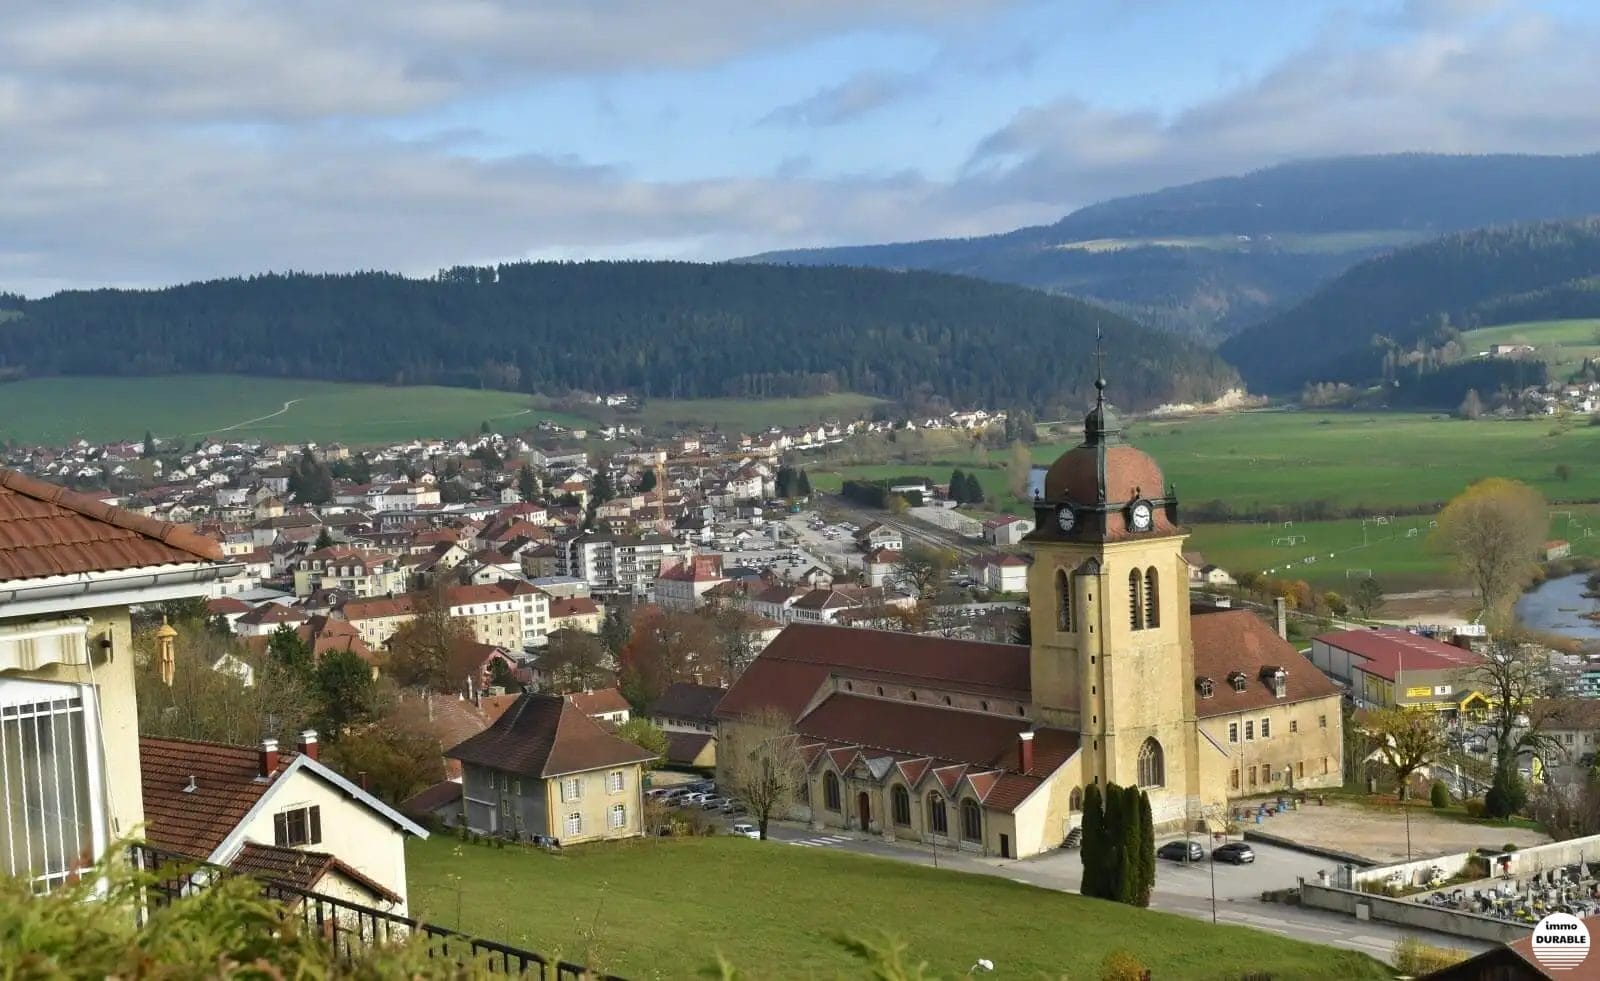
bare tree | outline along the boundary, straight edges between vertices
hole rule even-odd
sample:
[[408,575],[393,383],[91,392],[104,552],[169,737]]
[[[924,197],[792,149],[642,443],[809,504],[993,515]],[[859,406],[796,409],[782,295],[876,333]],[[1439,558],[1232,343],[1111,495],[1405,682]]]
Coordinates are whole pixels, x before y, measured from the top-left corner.
[[1497,477],[1477,482],[1449,502],[1438,518],[1437,541],[1449,552],[1476,589],[1486,619],[1493,623],[1504,623],[1511,604],[1536,568],[1539,547],[1549,530],[1544,500],[1537,491],[1519,482]]
[[745,803],[756,822],[761,840],[767,837],[769,820],[788,811],[798,798],[806,779],[805,764],[787,714],[769,706],[753,715],[723,724],[719,733],[718,766],[722,789]]
[[1493,784],[1486,800],[1486,812],[1495,817],[1506,817],[1520,809],[1526,799],[1516,765],[1522,752],[1539,753],[1557,749],[1557,741],[1546,731],[1562,721],[1562,703],[1547,698],[1551,691],[1548,653],[1539,645],[1528,642],[1525,636],[1512,632],[1500,635],[1477,666],[1464,671],[1463,682],[1483,694],[1496,711],[1489,721],[1497,753]]
[[471,630],[463,620],[451,616],[441,591],[435,591],[418,599],[415,617],[401,626],[388,641],[388,671],[398,684],[407,687],[424,687],[436,690],[452,690],[462,685],[466,675],[458,675],[464,649],[474,641]]
[[930,603],[947,573],[957,560],[952,552],[919,546],[913,546],[905,550],[895,573],[896,581],[909,592],[918,598],[919,603]]
[[1373,738],[1375,753],[1394,770],[1399,783],[1401,800],[1407,799],[1409,776],[1436,760],[1445,752],[1445,741],[1433,712],[1415,708],[1397,706],[1369,711],[1359,724]]
[[550,633],[541,661],[544,669],[550,676],[552,689],[562,692],[584,690],[608,686],[615,683],[615,673],[603,641],[598,635],[576,629],[566,628]]

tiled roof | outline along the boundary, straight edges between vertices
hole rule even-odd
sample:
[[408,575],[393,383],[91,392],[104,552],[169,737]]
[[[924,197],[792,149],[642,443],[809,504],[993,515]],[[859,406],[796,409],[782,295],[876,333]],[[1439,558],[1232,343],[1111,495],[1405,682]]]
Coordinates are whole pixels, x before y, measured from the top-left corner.
[[399,810],[411,818],[420,820],[431,815],[440,808],[460,800],[463,794],[463,788],[460,782],[446,779],[425,788],[399,804]]
[[174,523],[166,523],[108,505],[91,497],[5,469],[0,469],[0,581],[222,560],[221,544]]
[[948,639],[877,630],[800,623],[788,625],[758,656],[716,708],[719,719],[752,714],[767,706],[776,707],[792,717],[798,715],[830,675],[861,676],[870,671],[874,677],[941,689],[986,691],[1021,702],[1029,702],[1031,683],[1028,647]]
[[446,751],[450,758],[507,772],[548,777],[652,760],[652,754],[611,734],[562,696],[527,693],[483,732]]
[[[209,856],[235,828],[265,792],[273,780],[258,780],[258,749],[189,740],[140,737],[139,752],[147,839],[154,845],[201,860]],[[275,780],[295,757],[294,751],[280,751],[278,768],[271,777]],[[195,791],[184,792],[193,775]]]
[[669,762],[681,764],[692,764],[708,744],[712,742],[714,738],[710,733],[668,732],[666,736],[666,758]]
[[569,693],[564,697],[587,715],[622,712],[631,710],[630,704],[616,687],[597,690]]
[[926,773],[933,762],[930,758],[922,757],[913,759],[898,762],[901,773],[908,785],[915,787]]
[[1347,630],[1319,635],[1314,639],[1364,658],[1361,669],[1393,682],[1396,670],[1443,670],[1473,668],[1482,662],[1482,655],[1398,628]]
[[687,682],[675,682],[650,706],[651,716],[702,721],[711,721],[718,705],[727,693],[726,689]]
[[913,756],[927,756],[988,767],[1018,765],[1018,734],[1031,728],[1027,719],[984,714],[925,704],[835,693],[794,724],[797,732],[807,736]]
[[[1255,614],[1247,610],[1224,610],[1192,615],[1191,628],[1196,679],[1209,678],[1212,682],[1212,698],[1196,697],[1197,716],[1206,718],[1337,694],[1336,685]],[[1280,700],[1261,676],[1261,668],[1271,665],[1280,666],[1286,671],[1286,697]],[[1227,679],[1235,671],[1245,676],[1245,690],[1237,693]]]
[[562,599],[553,599],[550,603],[550,616],[552,620],[561,618],[579,616],[598,615],[600,611],[598,605],[591,599],[587,597],[573,597]]
[[982,800],[986,807],[1003,812],[1012,812],[1044,782],[1040,777],[1006,773],[1000,776]]
[[233,870],[262,880],[290,885],[301,889],[312,890],[325,874],[331,871],[355,882],[377,897],[393,902],[401,902],[403,898],[330,854],[251,842],[247,842],[228,866]]
[[347,600],[340,609],[343,618],[350,621],[385,618],[411,615],[416,612],[415,598],[407,594],[401,594],[397,596]]

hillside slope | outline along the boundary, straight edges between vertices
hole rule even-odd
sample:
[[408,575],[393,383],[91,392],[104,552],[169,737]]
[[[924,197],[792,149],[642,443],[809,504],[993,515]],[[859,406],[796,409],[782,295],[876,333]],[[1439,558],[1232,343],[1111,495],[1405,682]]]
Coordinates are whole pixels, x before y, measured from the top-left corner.
[[850,391],[916,402],[939,396],[954,404],[1076,411],[1090,397],[1095,327],[1103,327],[1117,399],[1131,407],[1172,400],[1208,400],[1236,382],[1235,372],[1212,353],[1075,300],[978,280],[924,272],[664,262],[526,263],[451,269],[427,281],[380,273],[332,276],[274,275],[199,283],[151,291],[105,290],[66,292],[37,301],[0,297],[0,306],[21,313],[0,329],[0,376],[135,375],[229,372],[268,376],[464,386],[538,392],[624,390],[655,398],[768,397]]
[[1210,336],[1227,335],[1306,295],[1315,287],[1367,257],[1449,232],[1494,224],[1600,214],[1600,155],[1569,157],[1404,154],[1305,161],[1093,204],[1050,224],[987,237],[773,252],[748,261],[935,269],[1070,293],[1113,305],[1150,323]]
[[1459,233],[1361,263],[1293,308],[1229,339],[1219,350],[1257,391],[1294,392],[1309,382],[1369,383],[1379,379],[1401,384],[1458,361],[1466,353],[1455,346],[1456,331],[1526,318],[1588,316],[1600,309],[1599,297],[1585,279],[1600,272],[1600,220],[1534,223]]

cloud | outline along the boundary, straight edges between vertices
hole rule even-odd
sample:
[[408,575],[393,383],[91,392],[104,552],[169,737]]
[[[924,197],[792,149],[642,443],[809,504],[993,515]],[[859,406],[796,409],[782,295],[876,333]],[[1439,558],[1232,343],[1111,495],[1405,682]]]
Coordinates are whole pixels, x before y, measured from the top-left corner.
[[1291,57],[1266,74],[1168,116],[1150,112],[1110,111],[1073,96],[1023,110],[979,143],[967,164],[963,181],[971,201],[1025,200],[1068,206],[1208,177],[1237,173],[1299,158],[1402,151],[1576,153],[1600,150],[1600,105],[1590,96],[1600,82],[1600,64],[1591,56],[1599,37],[1590,29],[1537,16],[1466,16],[1463,9],[1494,5],[1434,2],[1454,9],[1451,18],[1434,17],[1428,29],[1410,32],[1392,43],[1351,48],[1326,39]]
[[821,89],[809,97],[774,110],[761,120],[761,124],[778,124],[798,126],[829,126],[851,121],[925,87],[926,79],[922,73],[896,73],[871,70],[856,73],[841,83]]

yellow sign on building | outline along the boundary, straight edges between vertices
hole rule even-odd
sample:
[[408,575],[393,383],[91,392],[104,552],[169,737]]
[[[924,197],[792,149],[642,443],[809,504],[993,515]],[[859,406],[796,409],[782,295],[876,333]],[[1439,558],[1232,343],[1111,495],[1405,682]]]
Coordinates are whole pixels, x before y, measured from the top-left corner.
[[1434,694],[1434,690],[1432,686],[1420,686],[1416,687],[1407,687],[1406,692],[1406,698],[1431,698]]

